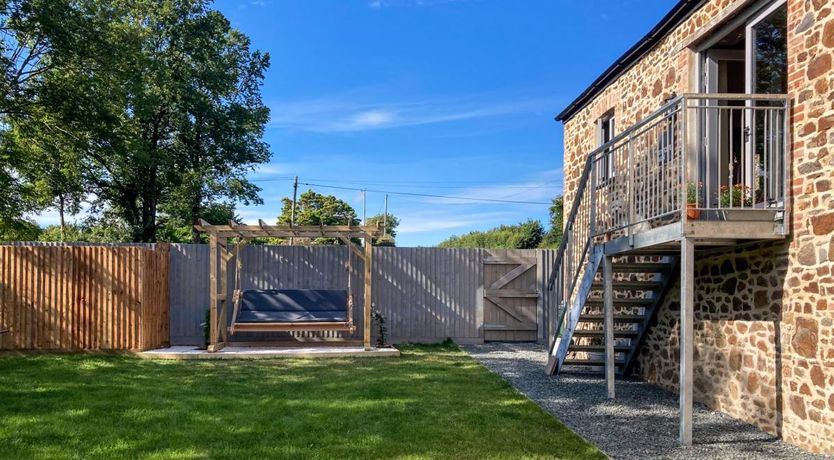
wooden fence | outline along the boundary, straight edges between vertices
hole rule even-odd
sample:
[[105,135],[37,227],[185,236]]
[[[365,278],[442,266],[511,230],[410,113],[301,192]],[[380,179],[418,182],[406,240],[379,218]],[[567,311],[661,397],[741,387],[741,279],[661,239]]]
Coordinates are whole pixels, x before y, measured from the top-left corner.
[[159,347],[169,342],[168,293],[168,245],[13,244],[0,246],[0,332],[0,350],[141,350]]
[[[208,245],[67,244],[13,244],[0,246],[0,332],[0,350],[141,350],[167,345],[195,345],[203,343],[202,325],[208,305],[209,255]],[[485,298],[485,265],[490,258],[522,257],[537,260],[536,270],[517,280],[524,285],[506,287],[511,290],[534,289],[539,298],[524,304],[536,309],[524,314],[536,325],[524,340],[546,341],[552,298],[546,284],[555,251],[548,250],[500,251],[476,249],[400,248],[375,248],[373,305],[385,317],[391,342],[435,342],[450,338],[462,343],[489,340],[485,333],[485,305],[490,329],[496,326],[491,310],[497,306]],[[343,246],[296,247],[282,246],[247,246],[242,252],[244,267],[241,277],[242,288],[344,289],[348,286],[347,257],[353,257],[351,279],[356,318],[361,318],[363,264]],[[235,340],[244,341],[277,337],[273,334],[236,334]],[[340,337],[338,333],[294,335],[318,339]],[[233,289],[234,267],[230,267],[228,286]],[[362,336],[361,321],[354,337]]]
[[[486,257],[497,252],[478,249],[403,248],[374,247],[373,303],[386,319],[389,336],[393,342],[435,342],[450,338],[462,343],[484,341],[484,262]],[[289,288],[312,289],[346,289],[348,280],[346,261],[349,254],[346,247],[332,246],[304,247],[302,246],[246,246],[242,251],[244,269],[241,275],[241,286],[245,289]],[[209,303],[209,251],[207,245],[173,244],[171,248],[170,275],[170,293],[171,343],[175,345],[201,344],[204,339],[200,324],[204,322]],[[539,341],[546,340],[547,311],[552,300],[545,286],[555,251],[545,250],[512,251],[536,259],[535,288],[540,294],[536,316],[540,329],[532,336]],[[353,258],[352,289],[355,307],[354,318],[361,318],[362,294],[362,261]],[[238,340],[246,341],[264,338],[263,334],[236,334]],[[234,276],[234,267],[230,266],[228,284],[230,297]],[[361,321],[354,337],[362,337]]]

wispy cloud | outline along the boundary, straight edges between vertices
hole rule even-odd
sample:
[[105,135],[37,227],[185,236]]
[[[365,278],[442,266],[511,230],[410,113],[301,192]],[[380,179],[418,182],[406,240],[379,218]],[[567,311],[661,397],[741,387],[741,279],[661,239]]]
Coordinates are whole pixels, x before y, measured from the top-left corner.
[[240,10],[246,9],[248,7],[265,7],[273,2],[270,0],[250,0],[246,1],[242,1],[238,4],[237,8]]
[[280,102],[271,104],[272,117],[269,126],[293,130],[330,133],[337,132],[352,132],[394,128],[453,122],[481,118],[504,116],[547,109],[553,107],[553,101],[539,98],[512,98],[508,96],[504,99],[473,96],[455,99],[439,99],[415,101],[390,101],[368,102],[371,96],[342,95],[302,101]]
[[260,176],[275,175],[289,174],[293,170],[292,165],[283,163],[267,163],[269,164],[259,165],[255,166],[253,171],[251,175],[256,177]]
[[242,209],[237,209],[235,213],[245,224],[256,225],[260,219],[268,223],[275,223],[280,213],[280,207],[276,210],[272,210],[264,208],[244,208]]
[[459,3],[476,1],[478,0],[373,0],[368,3],[369,8],[378,9],[389,7],[425,7],[453,3]]
[[408,213],[400,214],[401,223],[397,230],[398,234],[407,234],[431,232],[435,231],[450,230],[479,226],[497,221],[501,222],[512,218],[514,214],[505,212],[475,212],[462,215],[440,210],[432,210],[428,211],[419,211]]
[[[464,198],[471,197],[476,197],[480,199],[534,202],[548,203],[557,195],[562,194],[563,182],[563,173],[561,169],[544,170],[523,181],[484,186],[479,186],[462,189],[448,196],[461,197],[461,199],[447,198],[425,198],[424,202],[428,204],[461,205],[472,205],[473,201]],[[508,203],[508,205],[519,206],[516,204]]]

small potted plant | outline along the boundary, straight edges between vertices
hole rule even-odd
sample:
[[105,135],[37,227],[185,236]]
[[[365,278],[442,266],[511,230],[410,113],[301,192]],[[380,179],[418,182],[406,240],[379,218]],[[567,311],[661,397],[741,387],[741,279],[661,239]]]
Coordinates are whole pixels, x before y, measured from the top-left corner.
[[698,198],[700,194],[701,184],[689,183],[687,185],[687,201],[686,205],[687,211],[686,211],[688,219],[696,220],[700,218],[700,210],[697,206]]
[[[722,209],[722,214],[725,220],[732,221],[771,221],[775,219],[777,212],[773,209],[769,209],[762,207],[754,206],[754,195],[750,187],[743,184],[735,184],[731,186],[721,186],[719,193],[719,203]],[[758,189],[756,194],[760,196]]]
[[750,188],[742,184],[735,184],[731,187],[727,186],[721,186],[719,194],[719,203],[722,208],[729,208],[752,207],[753,202]]

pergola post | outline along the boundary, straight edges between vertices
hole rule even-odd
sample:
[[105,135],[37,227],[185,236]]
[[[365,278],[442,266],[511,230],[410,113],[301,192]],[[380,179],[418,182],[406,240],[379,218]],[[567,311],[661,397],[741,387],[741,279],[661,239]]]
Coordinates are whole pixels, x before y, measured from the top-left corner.
[[372,287],[373,265],[373,250],[372,239],[369,235],[364,238],[365,251],[364,264],[364,283],[363,298],[364,302],[363,343],[365,350],[371,350],[371,333],[372,323],[371,319],[372,311]]
[[219,238],[218,243],[220,254],[220,286],[218,327],[221,340],[220,347],[225,346],[228,341],[228,263],[233,257],[227,246],[228,240],[225,238]]
[[612,258],[609,256],[605,256],[603,261],[604,305],[604,327],[605,361],[605,370],[608,398],[615,399],[615,365],[613,319],[613,275]]
[[693,347],[694,329],[693,325],[694,319],[694,251],[695,245],[692,239],[684,237],[681,241],[681,273],[680,278],[681,282],[680,301],[680,381],[679,385],[680,403],[680,427],[679,438],[681,446],[691,446],[692,442],[693,414],[693,369],[694,351]]
[[223,348],[227,341],[227,306],[228,272],[227,268],[229,256],[226,246],[227,238],[218,236],[210,233],[210,300],[211,304],[209,322],[210,340],[207,348],[209,352],[216,352]]
[[209,237],[210,265],[210,303],[209,307],[210,311],[208,329],[209,327],[209,342],[207,346],[209,352],[213,352],[218,350],[217,346],[219,339],[217,324],[218,316],[218,312],[217,308],[218,304],[218,248],[216,235],[210,233]]

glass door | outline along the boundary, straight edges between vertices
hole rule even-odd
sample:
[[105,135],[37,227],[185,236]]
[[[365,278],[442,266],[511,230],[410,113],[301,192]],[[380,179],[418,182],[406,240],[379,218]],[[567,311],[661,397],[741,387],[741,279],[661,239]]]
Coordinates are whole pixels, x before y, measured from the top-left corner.
[[[743,181],[741,175],[744,151],[743,139],[744,129],[744,121],[743,117],[744,101],[724,98],[705,100],[706,109],[702,111],[704,127],[703,148],[704,155],[701,156],[701,167],[703,182],[705,208],[711,209],[717,207],[719,199],[718,191]],[[705,52],[703,63],[704,69],[703,92],[709,94],[741,94],[745,92],[745,54],[743,49],[710,49]]]
[[[757,102],[749,100],[746,103],[745,118],[745,155],[747,162],[744,169],[744,185],[748,187],[751,200],[758,207],[781,204],[782,171],[784,167],[781,149],[775,147],[780,144],[783,133],[782,124],[784,120],[774,119],[775,111],[765,109],[775,103],[765,101]],[[746,26],[746,94],[787,94],[787,6],[785,0],[775,2],[753,17]]]

